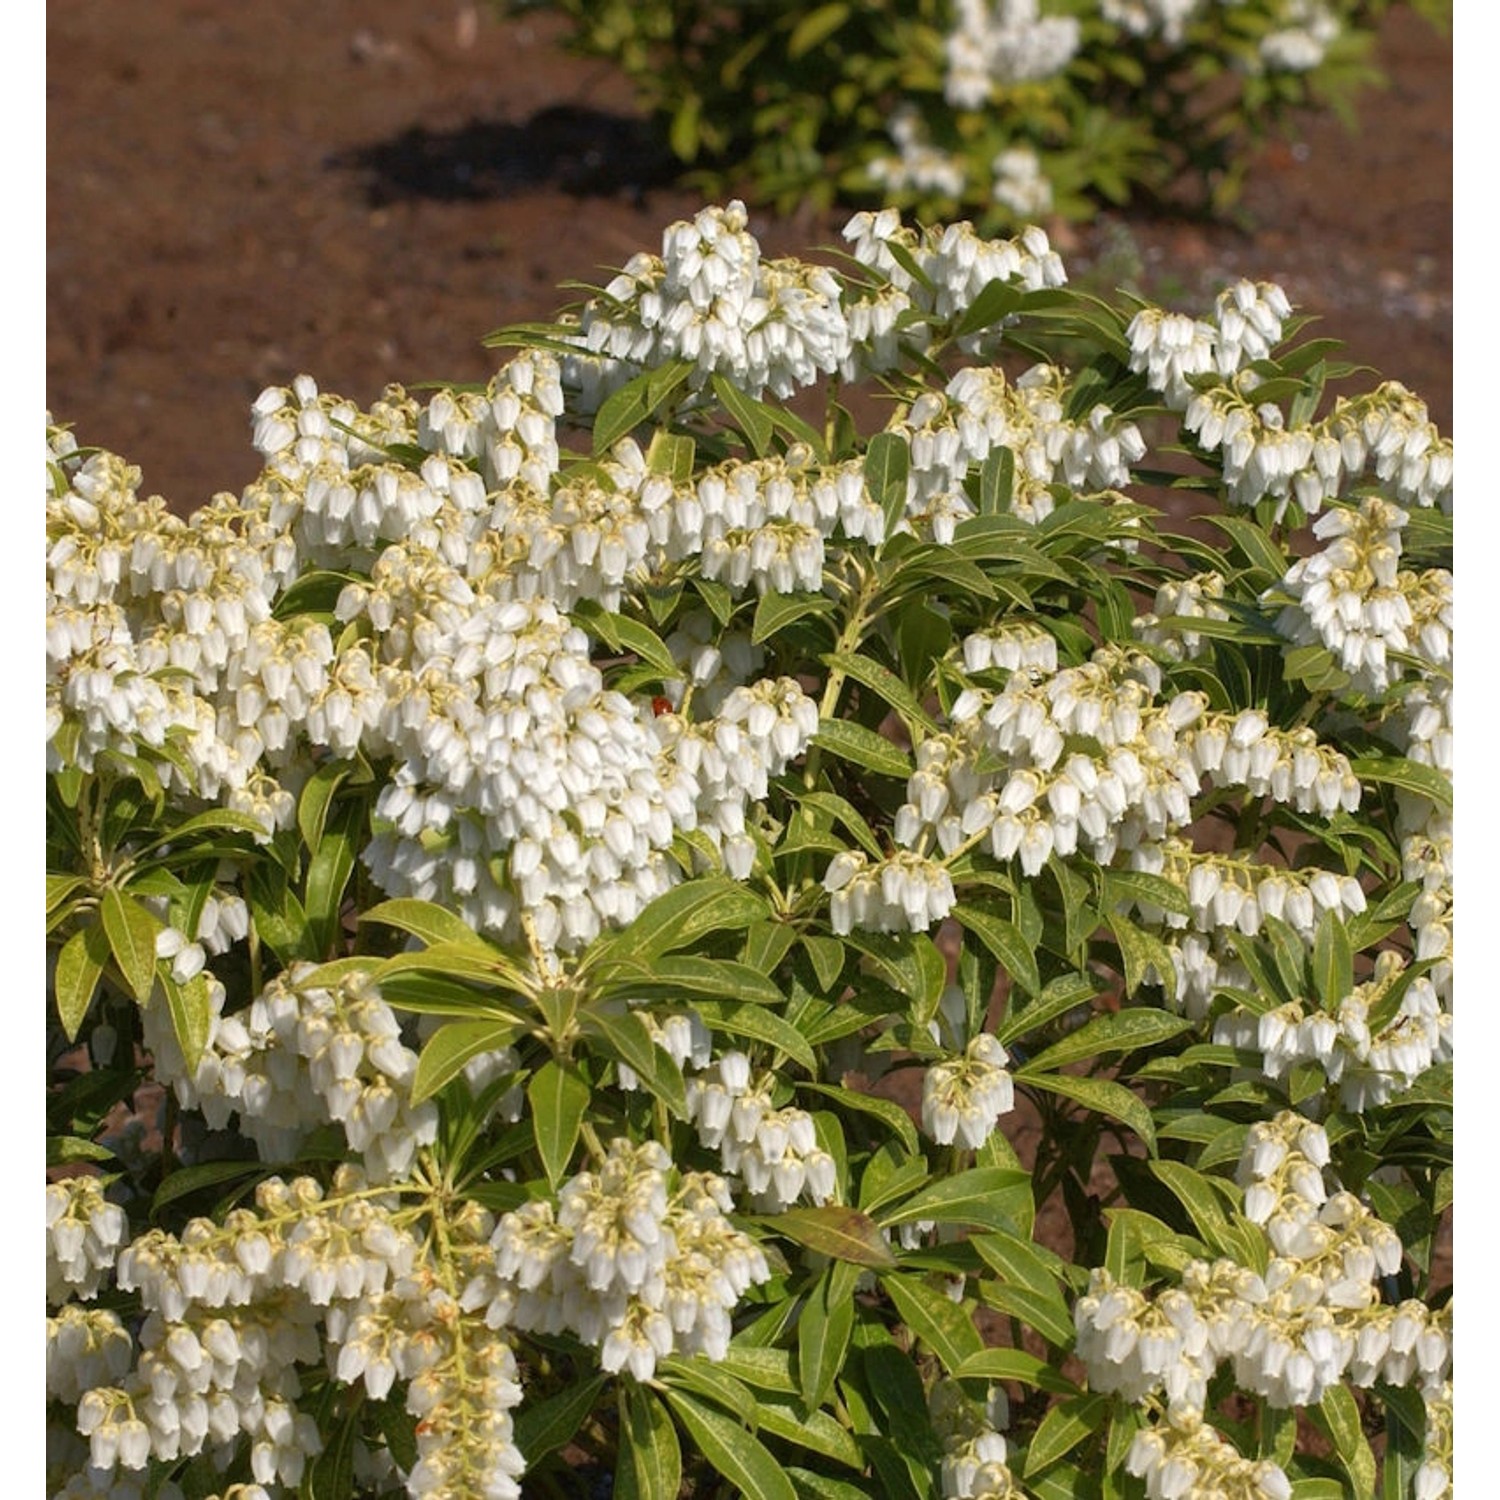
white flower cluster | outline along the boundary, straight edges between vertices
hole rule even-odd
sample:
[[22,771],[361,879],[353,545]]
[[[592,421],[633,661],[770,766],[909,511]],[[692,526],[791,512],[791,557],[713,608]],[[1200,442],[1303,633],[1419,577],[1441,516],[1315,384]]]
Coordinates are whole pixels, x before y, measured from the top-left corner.
[[88,1299],[95,1297],[115,1262],[116,1254],[125,1240],[127,1226],[124,1210],[106,1200],[104,1184],[94,1175],[76,1175],[47,1184],[45,1218],[47,1234],[47,1298],[50,1305],[59,1306],[77,1297]]
[[1128,1472],[1144,1479],[1148,1500],[1248,1500],[1291,1500],[1292,1486],[1285,1472],[1274,1461],[1246,1459],[1208,1423],[1198,1409],[1184,1407],[1170,1410],[1161,1420],[1142,1429],[1133,1440],[1124,1462]]
[[1268,70],[1304,72],[1314,69],[1323,62],[1329,46],[1341,32],[1340,20],[1323,0],[1283,0],[1280,26],[1260,39],[1258,50],[1261,61]]
[[946,918],[957,899],[950,872],[942,862],[908,850],[898,850],[875,862],[859,849],[835,854],[824,877],[823,887],[831,896],[830,919],[834,934],[843,935],[857,928],[882,932],[925,931]]
[[1011,383],[1001,369],[969,366],[954,374],[942,393],[926,392],[887,426],[907,438],[911,453],[907,499],[907,519],[920,534],[944,544],[951,542],[956,524],[975,512],[961,486],[972,465],[981,463],[997,448],[1010,449],[1015,458],[1010,510],[1031,523],[1042,520],[1056,505],[1050,487],[1059,483],[1086,492],[1122,487],[1132,482],[1129,465],[1145,455],[1145,443],[1135,424],[1118,419],[1107,406],[1097,403],[1083,421],[1072,421],[1063,416],[1068,393],[1065,371],[1039,363]]
[[886,125],[889,135],[898,148],[899,155],[874,158],[866,168],[872,181],[888,195],[899,194],[933,195],[955,200],[963,198],[966,182],[964,160],[933,145],[926,136],[917,110],[908,103],[897,106]]
[[1029,147],[1012,147],[998,153],[991,162],[992,183],[991,200],[1009,209],[1019,217],[1025,218],[1047,214],[1053,206],[1053,187],[1035,151]]
[[941,1378],[933,1387],[928,1401],[932,1426],[942,1444],[941,1481],[944,1500],[1025,1500],[1025,1494],[1007,1466],[1008,1449],[1002,1431],[1009,1423],[1009,1405],[1003,1386],[990,1387],[984,1407],[968,1396],[958,1382]]
[[143,1011],[145,1041],[156,1059],[157,1077],[172,1085],[182,1106],[201,1110],[211,1129],[225,1129],[233,1113],[239,1115],[240,1129],[270,1161],[291,1159],[308,1133],[330,1119],[340,1123],[351,1148],[361,1154],[370,1177],[384,1182],[406,1174],[418,1148],[435,1140],[438,1120],[435,1104],[409,1102],[418,1055],[401,1041],[399,1022],[368,975],[356,969],[328,977],[315,965],[299,962],[275,978],[246,1010],[225,1017],[223,986],[212,985],[210,1031],[195,1072],[188,1074],[163,997],[156,997]]
[[1006,1066],[1009,1054],[995,1036],[983,1032],[969,1042],[961,1057],[929,1065],[924,1075],[922,1099],[922,1125],[927,1134],[940,1145],[958,1144],[969,1149],[978,1149],[991,1137],[1001,1115],[1014,1108],[1014,1087]]
[[[842,231],[857,261],[877,273],[882,281],[864,300],[856,298],[851,284],[848,311],[851,329],[856,329],[856,348],[840,372],[847,380],[888,367],[895,349],[894,324],[901,313],[914,312],[922,316],[900,329],[900,345],[921,351],[931,343],[931,321],[947,320],[964,311],[991,281],[998,280],[1029,290],[1063,286],[1068,278],[1062,262],[1042,229],[1029,225],[1016,238],[985,240],[967,222],[917,229],[902,225],[897,209],[856,212]],[[959,339],[958,346],[967,352],[992,351],[999,346],[996,334],[982,333]],[[926,281],[915,278],[892,251],[894,244],[915,262]]]
[[134,1359],[134,1346],[129,1332],[117,1314],[107,1308],[85,1308],[71,1301],[47,1317],[46,1381],[48,1397],[76,1404],[86,1390],[116,1383],[125,1377]]
[[1451,508],[1452,444],[1438,435],[1422,402],[1391,382],[1356,400],[1339,400],[1330,416],[1319,422],[1288,428],[1285,414],[1275,404],[1254,402],[1258,381],[1251,370],[1184,396],[1184,425],[1207,451],[1218,452],[1230,501],[1249,507],[1268,497],[1279,500],[1278,518],[1293,498],[1311,515],[1370,467],[1403,504]]
[[1453,1388],[1450,1380],[1444,1382],[1439,1391],[1427,1393],[1425,1403],[1424,1459],[1413,1478],[1412,1490],[1413,1500],[1453,1500]]
[[791,1105],[777,1109],[773,1102],[777,1078],[769,1071],[753,1076],[748,1056],[734,1049],[709,1062],[686,1080],[688,1118],[695,1124],[701,1144],[720,1153],[725,1172],[742,1181],[760,1211],[779,1212],[804,1196],[818,1206],[831,1200],[836,1190],[836,1168],[833,1158],[819,1145],[812,1115]]
[[945,41],[946,64],[945,98],[955,109],[978,110],[988,105],[994,87],[1049,79],[1061,71],[1072,59],[1080,43],[1080,23],[1073,17],[1041,17],[1037,0],[955,0],[953,28]]
[[1152,611],[1136,618],[1132,623],[1133,633],[1144,643],[1159,648],[1175,661],[1195,659],[1207,649],[1205,637],[1200,632],[1163,626],[1162,621],[1170,619],[1227,620],[1229,614],[1217,601],[1223,597],[1226,581],[1220,573],[1209,571],[1179,580],[1167,580],[1158,587]]
[[[1198,319],[1152,306],[1141,307],[1125,330],[1130,344],[1130,369],[1145,373],[1150,387],[1162,394],[1167,404],[1177,410],[1190,410],[1195,391],[1189,377],[1215,373],[1223,380],[1235,374],[1246,362],[1264,358],[1279,341],[1292,308],[1283,290],[1273,283],[1255,283],[1243,278],[1219,294],[1211,320]],[[1190,431],[1197,427],[1189,418]],[[1205,446],[1218,446],[1205,440]]]
[[556,1207],[540,1199],[502,1217],[492,1236],[493,1270],[476,1278],[463,1293],[465,1307],[486,1307],[486,1323],[553,1334],[569,1331],[600,1351],[601,1368],[613,1372],[627,1370],[639,1380],[650,1379],[658,1360],[675,1352],[723,1359],[730,1336],[730,1313],[745,1291],[770,1276],[763,1252],[724,1217],[733,1205],[726,1185],[710,1173],[675,1174],[669,1155],[659,1143],[615,1140],[597,1172],[582,1172],[562,1185]]
[[576,337],[581,353],[563,356],[563,382],[580,390],[578,410],[594,410],[613,389],[643,369],[680,359],[696,364],[701,379],[718,372],[755,397],[767,389],[780,398],[840,367],[850,355],[851,339],[842,304],[840,284],[827,268],[789,259],[763,260],[743,203],[734,201],[724,208],[710,207],[664,230],[661,257],[639,252],[583,311]]
[[1203,0],[1100,0],[1100,16],[1134,37],[1160,36],[1166,44],[1176,46],[1182,42],[1186,23],[1202,8]]
[[1430,1068],[1453,1057],[1453,1017],[1443,1009],[1431,979],[1423,975],[1406,981],[1396,1013],[1373,1034],[1368,1017],[1407,973],[1407,966],[1397,953],[1386,949],[1377,956],[1374,976],[1331,1007],[1320,1009],[1298,1000],[1257,1016],[1233,1013],[1217,1020],[1213,1040],[1263,1054],[1263,1075],[1277,1081],[1300,1063],[1315,1062],[1322,1068],[1330,1085],[1338,1085],[1341,1106],[1356,1113],[1382,1105],[1411,1087]]
[[1327,1192],[1322,1171],[1330,1156],[1322,1128],[1288,1112],[1251,1128],[1237,1176],[1245,1190],[1245,1216],[1267,1235],[1269,1262],[1263,1275],[1229,1260],[1188,1262],[1179,1285],[1152,1298],[1135,1288],[1118,1284],[1102,1267],[1093,1271],[1088,1292],[1076,1303],[1077,1351],[1088,1367],[1091,1387],[1137,1401],[1160,1389],[1170,1409],[1204,1410],[1209,1382],[1220,1363],[1231,1362],[1238,1385],[1280,1408],[1308,1405],[1342,1380],[1365,1388],[1380,1380],[1398,1386],[1417,1381],[1425,1391],[1439,1388],[1451,1369],[1451,1306],[1435,1314],[1423,1302],[1381,1303],[1375,1280],[1399,1268],[1403,1252],[1399,1237],[1347,1191]]
[[1322,644],[1334,655],[1357,689],[1373,696],[1384,692],[1403,672],[1390,653],[1415,654],[1430,668],[1446,668],[1452,661],[1452,576],[1445,570],[1431,570],[1421,575],[1397,570],[1402,550],[1401,533],[1409,518],[1406,511],[1373,495],[1357,508],[1333,508],[1313,525],[1314,534],[1328,545],[1290,565],[1280,589],[1294,601],[1280,612],[1276,627],[1295,644]]

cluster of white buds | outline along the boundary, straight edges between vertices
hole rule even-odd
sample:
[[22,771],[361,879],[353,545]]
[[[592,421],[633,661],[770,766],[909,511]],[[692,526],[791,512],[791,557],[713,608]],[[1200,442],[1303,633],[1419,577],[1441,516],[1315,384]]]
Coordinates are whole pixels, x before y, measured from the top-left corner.
[[600,1351],[601,1366],[611,1373],[626,1369],[639,1380],[650,1379],[658,1360],[675,1352],[723,1359],[730,1336],[730,1313],[744,1292],[770,1275],[763,1252],[725,1218],[733,1205],[726,1183],[709,1173],[676,1174],[664,1148],[654,1141],[635,1146],[616,1139],[597,1172],[581,1172],[562,1185],[556,1207],[540,1199],[502,1217],[492,1237],[493,1267],[463,1294],[466,1306],[488,1302],[487,1323],[554,1334],[567,1330]]
[[1202,633],[1163,625],[1164,620],[1189,619],[1228,620],[1229,614],[1217,601],[1223,598],[1225,579],[1220,573],[1209,571],[1181,580],[1169,580],[1158,587],[1152,611],[1136,618],[1132,623],[1133,632],[1138,639],[1161,650],[1174,661],[1193,660],[1206,650],[1206,638]]
[[1201,1409],[1179,1406],[1169,1411],[1162,1420],[1139,1431],[1133,1441],[1124,1461],[1128,1473],[1144,1479],[1148,1500],[1291,1500],[1292,1486],[1286,1474],[1273,1460],[1248,1460],[1203,1418]]
[[1058,671],[1057,639],[1041,625],[1024,622],[999,625],[973,633],[963,639],[961,649],[965,671],[972,675],[997,669],[1011,672],[1020,671],[1050,676]]
[[1329,545],[1291,565],[1280,587],[1294,601],[1282,609],[1276,627],[1295,644],[1320,643],[1333,653],[1359,690],[1373,695],[1384,692],[1402,672],[1390,653],[1414,653],[1431,667],[1446,667],[1452,660],[1452,578],[1444,569],[1419,575],[1398,569],[1407,512],[1377,497],[1368,497],[1357,509],[1335,508],[1313,525],[1314,534]]
[[983,1032],[968,1043],[961,1057],[929,1065],[924,1076],[922,1099],[922,1128],[939,1144],[978,1149],[991,1137],[1000,1117],[1014,1107],[1013,1081],[1005,1066],[1009,1055],[995,1036]]
[[106,1308],[86,1308],[69,1301],[47,1317],[46,1383],[48,1396],[75,1404],[88,1389],[117,1383],[128,1373],[134,1358],[134,1346],[129,1332],[116,1313]]
[[920,115],[912,105],[904,102],[893,110],[887,123],[887,130],[900,155],[874,158],[866,167],[869,176],[886,197],[906,194],[929,195],[958,200],[964,196],[967,173],[962,159],[933,145],[921,125]]
[[1096,1268],[1087,1293],[1075,1306],[1079,1356],[1088,1364],[1091,1386],[1137,1400],[1161,1388],[1170,1408],[1204,1409],[1208,1381],[1221,1363],[1232,1362],[1237,1384],[1281,1408],[1308,1405],[1342,1380],[1364,1388],[1380,1381],[1399,1386],[1417,1382],[1425,1392],[1439,1389],[1451,1370],[1452,1305],[1435,1313],[1420,1301],[1382,1303],[1376,1282],[1399,1268],[1403,1252],[1398,1235],[1347,1191],[1329,1192],[1323,1177],[1330,1150],[1322,1128],[1289,1111],[1250,1130],[1237,1176],[1245,1192],[1245,1216],[1267,1235],[1268,1265],[1261,1275],[1230,1260],[1188,1262],[1179,1284],[1151,1298]]
[[437,1107],[429,1100],[413,1107],[410,1096],[418,1055],[401,1040],[399,1022],[367,974],[355,969],[326,980],[317,966],[298,962],[275,978],[246,1010],[224,1016],[222,986],[212,985],[210,1033],[195,1071],[188,1074],[164,999],[156,996],[143,1012],[146,1044],[154,1054],[158,1078],[171,1084],[183,1106],[201,1110],[211,1129],[225,1129],[232,1114],[239,1115],[240,1129],[271,1160],[293,1158],[306,1134],[329,1119],[341,1124],[350,1147],[361,1154],[372,1177],[383,1181],[405,1175],[418,1148],[436,1139]]
[[613,388],[640,371],[680,358],[695,363],[701,381],[718,372],[755,397],[767,389],[782,399],[835,369],[849,356],[851,344],[838,281],[827,268],[790,259],[763,260],[743,204],[735,200],[723,208],[709,207],[663,231],[661,257],[639,252],[584,310],[575,337],[581,354],[563,356],[563,382],[580,390],[580,410],[594,409]]
[[1084,421],[1068,420],[1064,414],[1068,394],[1067,373],[1052,365],[1038,363],[1011,383],[1000,368],[965,367],[953,376],[942,393],[926,392],[888,428],[907,436],[911,454],[907,501],[908,521],[927,516],[931,535],[941,543],[951,542],[955,525],[974,512],[961,487],[968,470],[998,448],[1009,449],[1016,457],[1009,509],[1026,521],[1041,521],[1055,506],[1050,486],[1060,483],[1094,492],[1131,483],[1130,464],[1145,455],[1145,443],[1134,423],[1118,419],[1106,405],[1096,404]]
[[1439,1390],[1427,1393],[1425,1403],[1424,1459],[1412,1479],[1412,1500],[1453,1500],[1453,1388],[1450,1380],[1444,1382]]
[[954,7],[954,24],[945,41],[946,71],[944,91],[947,102],[959,110],[980,110],[988,104],[994,86],[1045,80],[1058,74],[1072,59],[1080,43],[1080,23],[1073,17],[1041,16],[1037,0],[958,0]]
[[836,1166],[830,1154],[819,1145],[812,1115],[791,1105],[778,1109],[772,1104],[777,1080],[769,1070],[753,1077],[748,1056],[732,1050],[713,1060],[686,1080],[688,1118],[695,1124],[701,1143],[720,1152],[725,1172],[741,1180],[761,1211],[779,1212],[805,1195],[814,1205],[829,1202],[836,1192]]
[[841,935],[859,929],[882,932],[925,931],[944,919],[957,901],[952,879],[945,863],[905,850],[898,850],[876,862],[862,851],[855,850],[835,854],[825,875],[822,887],[831,894],[830,919],[834,933]]
[[1234,1013],[1220,1018],[1215,1027],[1214,1041],[1261,1052],[1264,1076],[1277,1081],[1300,1063],[1315,1062],[1323,1069],[1330,1085],[1338,1085],[1341,1106],[1357,1113],[1384,1104],[1404,1091],[1433,1066],[1452,1057],[1452,1015],[1443,1009],[1432,981],[1424,975],[1407,980],[1396,1012],[1373,1034],[1368,1019],[1392,988],[1407,975],[1407,965],[1397,953],[1386,949],[1377,956],[1374,976],[1335,1004],[1318,1008],[1297,1000],[1257,1016]]
[[1257,45],[1261,64],[1269,71],[1307,72],[1319,66],[1342,29],[1338,17],[1323,0],[1285,0],[1281,17],[1283,24],[1263,36]]
[[94,1298],[115,1263],[116,1254],[125,1241],[127,1226],[124,1210],[105,1199],[105,1184],[95,1175],[75,1175],[46,1185],[47,1297],[50,1304],[57,1307],[77,1297]]
[[942,1378],[933,1387],[928,1397],[929,1414],[933,1429],[943,1446],[941,1476],[943,1500],[1024,1500],[1024,1493],[1007,1466],[1008,1449],[1002,1431],[1009,1423],[1009,1404],[1003,1386],[990,1387],[984,1406],[968,1396],[958,1382]]

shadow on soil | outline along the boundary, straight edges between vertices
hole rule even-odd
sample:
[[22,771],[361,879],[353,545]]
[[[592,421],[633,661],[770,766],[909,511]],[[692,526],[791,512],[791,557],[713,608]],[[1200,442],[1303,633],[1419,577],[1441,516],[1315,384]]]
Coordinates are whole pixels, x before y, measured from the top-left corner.
[[389,139],[330,157],[328,166],[364,175],[366,199],[375,207],[411,200],[472,201],[512,196],[547,186],[580,196],[640,195],[648,188],[670,182],[680,168],[647,122],[578,106],[560,105],[541,110],[522,125],[475,120],[453,131],[434,131],[416,125]]

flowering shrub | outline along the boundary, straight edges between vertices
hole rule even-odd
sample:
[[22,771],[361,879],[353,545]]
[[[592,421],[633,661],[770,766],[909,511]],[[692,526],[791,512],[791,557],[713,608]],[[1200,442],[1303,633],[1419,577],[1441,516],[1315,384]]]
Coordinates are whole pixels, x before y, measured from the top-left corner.
[[[895,204],[932,217],[972,211],[986,230],[1023,225],[1041,215],[1086,216],[1102,201],[1181,196],[1218,211],[1234,201],[1252,153],[1301,106],[1332,106],[1347,115],[1357,90],[1381,80],[1369,59],[1377,22],[1391,0],[876,0],[862,4],[773,0],[730,6],[682,0],[494,0],[504,13],[556,8],[571,22],[571,44],[587,55],[612,59],[628,74],[645,108],[661,123],[672,150],[708,191],[747,190],[785,212],[807,201]],[[1434,24],[1450,24],[1451,0],[1412,0]]]
[[[182,519],[137,493],[138,471],[48,422],[49,1183],[46,1187],[50,1494],[122,1497],[556,1494],[593,1463],[628,1497],[1329,1497],[1450,1493],[1452,1308],[1432,1248],[1451,1195],[1451,447],[1400,385],[1329,399],[1324,384],[1352,374],[1267,283],[1238,282],[1200,319],[1078,295],[1040,230],[1006,241],[857,214],[842,268],[762,257],[739,204],[701,212],[569,315],[497,336],[518,349],[484,389],[390,390],[367,412],[301,378],[254,403],[261,478]],[[1023,1165],[1012,1124],[1038,1125]]]

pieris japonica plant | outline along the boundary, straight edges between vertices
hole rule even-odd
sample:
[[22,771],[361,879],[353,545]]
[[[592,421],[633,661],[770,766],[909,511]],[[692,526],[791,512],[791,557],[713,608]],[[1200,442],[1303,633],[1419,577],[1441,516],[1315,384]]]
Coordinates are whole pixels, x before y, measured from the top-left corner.
[[[786,212],[807,201],[897,204],[929,216],[971,211],[985,230],[1023,225],[1045,214],[1082,218],[1100,203],[1169,196],[1218,211],[1233,203],[1256,148],[1288,125],[1292,109],[1329,106],[1348,116],[1357,93],[1382,78],[1370,60],[1377,24],[1392,0],[873,0],[860,4],[772,0],[726,5],[697,0],[493,0],[507,14],[553,9],[567,17],[573,47],[621,66],[676,155],[711,190],[746,190]],[[1440,26],[1451,19],[1451,0],[1414,0],[1412,7]]]
[[48,992],[47,1379],[50,1494],[83,1497],[571,1496],[610,1475],[616,1497],[956,1497],[1416,1497],[1451,1492],[1451,1300],[1433,1248],[1451,1198],[1451,446],[1401,385],[1354,389],[1332,341],[1307,338],[1279,287],[1241,280],[1197,316],[1077,294],[1040,230],[1003,240],[861,212],[822,261],[764,258],[739,203],[705,210],[556,322],[502,332],[509,356],[486,387],[388,391],[367,411],[300,378],[254,403],[262,476],[183,519],[138,492],[139,471],[49,422],[47,438]]

